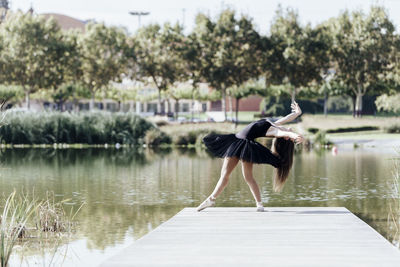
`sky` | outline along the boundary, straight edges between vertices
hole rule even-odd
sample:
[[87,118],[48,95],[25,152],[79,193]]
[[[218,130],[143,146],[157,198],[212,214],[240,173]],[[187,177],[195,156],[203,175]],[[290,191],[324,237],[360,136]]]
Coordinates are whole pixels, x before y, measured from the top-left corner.
[[184,24],[185,28],[185,32],[189,32],[193,28],[195,16],[199,12],[203,12],[215,18],[222,9],[229,7],[235,9],[239,14],[242,13],[252,17],[258,31],[263,34],[267,33],[276,10],[279,4],[283,7],[291,7],[298,11],[302,23],[309,23],[315,25],[331,17],[337,16],[340,12],[346,9],[352,10],[361,9],[367,13],[371,5],[376,4],[386,7],[390,17],[395,24],[398,32],[400,25],[400,0],[226,0],[222,1],[216,0],[147,0],[143,1],[127,0],[114,0],[110,1],[88,0],[10,0],[10,6],[12,10],[18,10],[27,11],[32,5],[35,13],[59,13],[73,17],[82,20],[94,19],[99,22],[104,22],[108,25],[121,26],[126,27],[130,33],[135,32],[139,26],[138,17],[130,15],[128,11],[143,11],[150,12],[150,14],[141,18],[141,26],[156,22],[161,24],[168,21],[172,23],[178,22]]

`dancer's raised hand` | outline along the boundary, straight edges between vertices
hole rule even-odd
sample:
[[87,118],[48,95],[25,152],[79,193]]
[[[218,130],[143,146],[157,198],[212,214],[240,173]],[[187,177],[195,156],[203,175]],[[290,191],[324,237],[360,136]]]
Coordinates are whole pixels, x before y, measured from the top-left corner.
[[302,112],[297,102],[294,101],[291,105],[292,111],[294,113],[300,115]]
[[299,144],[304,142],[304,137],[302,135],[298,134],[294,140],[295,143],[298,144]]

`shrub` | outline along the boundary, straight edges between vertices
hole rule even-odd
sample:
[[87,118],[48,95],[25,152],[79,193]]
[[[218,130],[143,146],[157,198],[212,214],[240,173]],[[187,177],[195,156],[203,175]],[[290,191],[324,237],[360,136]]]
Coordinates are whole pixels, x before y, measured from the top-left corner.
[[[198,130],[194,130],[174,135],[173,139],[173,143],[176,145],[182,146],[193,145],[201,145],[203,137],[210,133],[210,131],[205,129],[200,129]],[[216,133],[217,132],[211,131],[212,133]]]
[[167,121],[163,120],[159,120],[154,122],[158,127],[169,125],[169,123]]
[[326,138],[326,132],[324,131],[318,131],[315,136],[314,139],[314,143],[325,146],[325,145],[329,145],[328,146],[333,144],[333,142],[332,142]]
[[384,131],[387,133],[400,133],[400,124],[394,124],[389,126],[388,126],[384,128]]
[[158,129],[152,129],[148,131],[147,132],[145,138],[145,143],[149,146],[159,146],[165,144],[171,144],[172,141],[171,137],[164,132],[163,132]]
[[11,111],[6,114],[5,120],[0,128],[0,142],[10,144],[42,144],[65,143],[72,144],[76,143],[93,144],[115,143],[135,145],[141,143],[145,136],[146,132],[154,127],[151,123],[140,117],[132,113],[112,113],[99,111],[75,113],[61,112],[20,112]]
[[318,132],[320,130],[317,128],[311,127],[307,129],[307,131],[314,134]]
[[187,146],[189,144],[188,137],[186,133],[182,133],[180,134],[174,135],[173,139],[173,143],[174,145],[183,146]]
[[358,127],[347,127],[343,128],[329,129],[325,132],[328,133],[336,133],[347,132],[364,131],[375,130],[379,130],[379,127],[375,126],[360,126]]

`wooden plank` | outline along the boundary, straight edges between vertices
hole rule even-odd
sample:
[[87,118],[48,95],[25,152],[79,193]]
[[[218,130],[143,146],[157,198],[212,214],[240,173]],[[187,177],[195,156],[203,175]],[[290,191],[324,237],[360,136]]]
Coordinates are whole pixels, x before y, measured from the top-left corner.
[[344,207],[266,207],[266,212],[256,212],[255,208],[217,207],[211,207],[199,212],[194,208],[185,208],[170,219],[137,241],[132,245],[106,261],[100,266],[281,266],[302,266],[306,267],[315,266],[354,266],[371,267],[400,266],[400,251],[376,231]]

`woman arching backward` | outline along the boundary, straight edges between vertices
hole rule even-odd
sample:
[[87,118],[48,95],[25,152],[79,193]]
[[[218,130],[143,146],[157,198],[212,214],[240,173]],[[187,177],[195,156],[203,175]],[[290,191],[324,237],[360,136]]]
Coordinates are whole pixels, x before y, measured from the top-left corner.
[[[203,141],[207,148],[213,155],[224,159],[219,180],[210,196],[197,207],[197,212],[209,207],[215,206],[216,199],[224,189],[228,183],[230,175],[240,160],[242,171],[243,176],[251,191],[256,202],[257,211],[264,211],[259,188],[253,176],[253,164],[269,164],[274,167],[273,182],[273,188],[275,192],[280,192],[288,176],[293,163],[294,145],[304,142],[303,136],[294,132],[289,128],[282,127],[282,125],[293,120],[299,116],[302,112],[298,104],[294,101],[291,105],[292,111],[290,114],[274,122],[265,118],[252,122],[239,132],[235,134],[210,134],[204,137]],[[272,144],[272,151],[254,140],[259,137],[270,137],[274,138]]]

